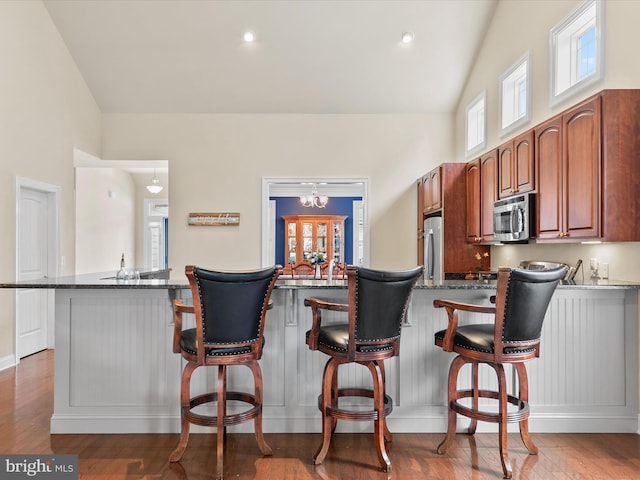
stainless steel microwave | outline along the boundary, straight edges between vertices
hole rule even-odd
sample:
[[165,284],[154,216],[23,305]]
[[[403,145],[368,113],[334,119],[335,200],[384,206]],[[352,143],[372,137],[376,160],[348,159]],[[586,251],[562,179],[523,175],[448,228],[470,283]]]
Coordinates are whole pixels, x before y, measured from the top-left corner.
[[503,199],[495,202],[493,212],[494,240],[501,242],[526,242],[534,236],[535,228],[534,224],[535,198],[535,194],[522,194]]

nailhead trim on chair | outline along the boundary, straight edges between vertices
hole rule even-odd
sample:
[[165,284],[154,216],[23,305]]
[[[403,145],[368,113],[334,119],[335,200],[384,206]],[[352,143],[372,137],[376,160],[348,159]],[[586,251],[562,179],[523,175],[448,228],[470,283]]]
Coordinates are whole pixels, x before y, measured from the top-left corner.
[[[356,300],[355,305],[356,303],[356,319],[359,319],[358,310],[357,311],[358,303],[357,299],[359,294],[358,291],[359,281],[358,283],[359,272],[360,271],[356,270],[355,294]],[[401,337],[398,335],[392,337],[372,339],[369,339],[369,341],[376,341],[374,342],[382,341],[391,342]],[[404,306],[402,314],[400,317],[401,321],[402,322],[402,319],[406,318],[406,314],[409,301]],[[354,334],[356,339],[358,338],[357,332],[358,322],[356,321]],[[333,348],[328,345],[325,345],[329,348]],[[383,351],[381,350],[370,350],[373,351]],[[400,325],[400,330],[402,327],[402,323]]]
[[[203,319],[203,336],[206,336],[205,322],[204,321],[205,313],[203,304],[202,299],[202,294],[201,289],[200,282],[197,282],[198,292],[200,299],[201,310]],[[261,316],[260,320],[258,324],[258,333],[262,326],[262,318],[264,318],[264,307],[265,303],[264,299],[266,299],[266,293],[264,298],[263,296],[262,310],[261,308]],[[249,342],[253,342],[258,340],[258,335],[252,339],[248,340]],[[221,342],[218,344],[223,345],[228,344],[232,344],[232,342]],[[194,268],[194,277],[199,278],[196,272]]]
[[511,285],[511,271],[509,274],[509,280],[507,283],[507,285],[505,293],[505,304],[503,314],[502,332],[501,334],[503,342],[504,340],[504,333],[505,329],[504,316],[505,316],[508,309],[509,292]]
[[[339,348],[334,345],[325,343],[323,342],[319,342],[319,345],[321,345],[332,350],[340,352],[346,352],[349,351],[345,348]],[[377,348],[373,348],[369,350],[365,350],[363,351],[370,352],[374,352],[391,350],[393,348],[390,346],[382,346]],[[360,350],[358,351],[362,351],[364,350]]]
[[[527,353],[535,350],[535,347],[523,348],[511,347],[504,349],[504,353],[511,353],[509,354],[518,353]],[[478,348],[472,347],[474,346],[463,345],[455,341],[455,336],[454,339],[454,345],[465,349],[485,353],[494,353],[494,350],[484,349]],[[517,342],[509,342],[508,345],[513,345],[517,344]],[[444,334],[442,337],[438,336],[437,338],[441,340],[445,339],[444,338]]]
[[[512,341],[504,342],[504,337],[505,325],[504,318],[503,316],[502,333],[503,345],[517,345],[523,343],[530,343],[523,341]],[[505,295],[505,299],[506,299],[504,311],[505,315],[508,310],[509,290],[511,286],[511,273],[510,273]],[[511,347],[519,352],[526,353],[535,350],[535,347],[526,348],[521,350],[516,347]],[[513,353],[515,352],[510,352],[505,348],[504,353]]]

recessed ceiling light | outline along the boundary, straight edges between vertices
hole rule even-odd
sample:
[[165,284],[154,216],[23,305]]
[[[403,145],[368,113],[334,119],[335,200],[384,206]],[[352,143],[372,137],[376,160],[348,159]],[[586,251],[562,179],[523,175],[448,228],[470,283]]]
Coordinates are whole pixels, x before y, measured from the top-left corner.
[[415,37],[414,33],[409,31],[410,32],[404,32],[402,35],[401,40],[403,44],[409,44],[413,42],[415,38]]
[[253,32],[249,31],[245,31],[243,35],[243,40],[248,43],[250,43],[254,41],[255,40],[255,36]]

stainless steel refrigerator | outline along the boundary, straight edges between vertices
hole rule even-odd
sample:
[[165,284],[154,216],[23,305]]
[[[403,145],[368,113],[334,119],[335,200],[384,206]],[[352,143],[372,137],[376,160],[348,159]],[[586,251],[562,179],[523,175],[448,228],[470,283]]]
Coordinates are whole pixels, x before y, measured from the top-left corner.
[[443,254],[442,217],[427,217],[424,222],[425,273],[425,279],[430,280],[439,281],[443,280]]

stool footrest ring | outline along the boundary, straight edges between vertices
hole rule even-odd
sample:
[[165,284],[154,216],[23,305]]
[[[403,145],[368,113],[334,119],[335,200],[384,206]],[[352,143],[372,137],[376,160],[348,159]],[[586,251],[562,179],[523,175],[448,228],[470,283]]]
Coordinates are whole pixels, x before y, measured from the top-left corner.
[[[226,415],[223,419],[223,427],[237,425],[246,422],[257,417],[260,413],[262,409],[262,404],[256,404],[255,397],[251,394],[240,392],[226,391],[226,401],[233,400],[240,401],[254,406],[253,408],[237,414]],[[189,407],[184,413],[184,417],[191,423],[202,426],[217,426],[218,417],[196,413],[191,410],[196,406],[217,401],[217,393],[207,393],[191,398],[189,403]]]
[[[450,407],[454,411],[466,417],[482,421],[497,423],[501,421],[499,413],[492,413],[473,409],[461,404],[456,401],[452,401]],[[522,421],[528,419],[529,415],[529,406],[528,402],[522,400],[512,395],[507,395],[507,401],[513,405],[517,406],[519,410],[507,413],[507,422],[509,423]],[[486,398],[499,399],[499,392],[487,390],[478,390],[478,398]],[[467,398],[473,397],[473,390],[460,390],[456,392],[456,399]]]
[[[326,414],[334,418],[342,420],[359,421],[365,421],[378,420],[379,416],[377,410],[364,410],[360,411],[340,408],[336,406],[326,406]],[[338,389],[338,398],[343,397],[359,397],[374,398],[374,393],[372,389],[354,388],[345,388],[343,389]],[[383,412],[385,417],[389,415],[393,409],[393,399],[385,393],[384,398],[384,408]],[[322,412],[322,394],[318,398],[318,407]]]

